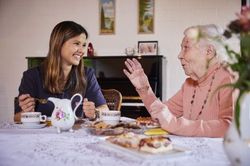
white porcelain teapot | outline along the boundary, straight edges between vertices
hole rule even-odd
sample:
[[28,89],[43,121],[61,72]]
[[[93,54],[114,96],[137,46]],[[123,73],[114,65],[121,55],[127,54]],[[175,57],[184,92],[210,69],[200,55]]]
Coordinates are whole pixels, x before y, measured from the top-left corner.
[[[62,99],[51,97],[48,98],[48,100],[52,102],[54,105],[54,109],[52,113],[51,120],[52,125],[56,127],[58,133],[61,133],[61,131],[69,130],[67,131],[73,132],[73,130],[72,128],[74,124],[76,119],[78,119],[75,114],[77,109],[81,103],[82,101],[82,97],[81,95],[77,93],[78,94],[73,95],[70,100],[68,99]],[[80,98],[73,111],[72,108],[71,103],[76,96],[80,97]]]

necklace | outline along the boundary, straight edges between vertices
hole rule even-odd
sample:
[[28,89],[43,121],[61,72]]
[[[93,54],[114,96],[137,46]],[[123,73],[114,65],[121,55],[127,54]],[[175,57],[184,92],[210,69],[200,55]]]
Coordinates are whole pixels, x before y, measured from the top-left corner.
[[[201,110],[200,110],[196,119],[198,119],[198,118],[202,113],[204,109],[208,99],[209,95],[211,91],[212,87],[215,77],[216,72],[217,72],[220,67],[219,65],[214,71],[213,74],[212,79],[209,85],[209,89],[208,90],[205,98],[201,107]],[[191,105],[189,115],[189,119],[191,119],[192,109],[195,99],[196,94],[196,90],[198,86],[198,83],[196,82],[194,82],[194,89],[191,101],[190,100]]]

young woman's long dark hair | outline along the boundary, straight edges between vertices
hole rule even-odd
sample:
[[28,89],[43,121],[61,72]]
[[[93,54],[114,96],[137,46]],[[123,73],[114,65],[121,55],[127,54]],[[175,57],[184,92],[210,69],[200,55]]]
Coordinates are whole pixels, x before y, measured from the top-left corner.
[[81,34],[85,34],[88,39],[88,34],[86,30],[80,25],[72,21],[64,21],[57,24],[54,28],[51,34],[50,38],[49,49],[48,54],[45,61],[44,60],[43,66],[44,88],[48,90],[49,92],[54,94],[58,94],[62,93],[65,89],[70,90],[71,94],[78,93],[84,94],[86,90],[86,86],[87,82],[85,77],[84,66],[82,58],[78,66],[73,65],[66,84],[64,84],[64,75],[62,67],[61,49],[64,43],[68,40]]

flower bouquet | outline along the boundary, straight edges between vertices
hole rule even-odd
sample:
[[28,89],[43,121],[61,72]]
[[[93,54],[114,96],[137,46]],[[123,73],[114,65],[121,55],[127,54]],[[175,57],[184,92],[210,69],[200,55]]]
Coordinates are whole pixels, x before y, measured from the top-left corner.
[[237,73],[237,79],[234,83],[229,86],[231,86],[235,89],[239,89],[239,95],[236,102],[235,111],[235,117],[236,127],[240,135],[240,109],[241,111],[240,101],[242,97],[246,92],[250,92],[250,7],[248,6],[249,7],[243,6],[245,7],[242,7],[241,13],[237,13],[237,17],[239,17],[235,20],[231,21],[227,28],[224,32],[224,36],[227,38],[235,37],[236,36],[240,41],[240,52],[236,52],[227,45],[225,45],[225,50],[226,48],[227,53],[232,61],[228,64],[230,68],[233,72]]

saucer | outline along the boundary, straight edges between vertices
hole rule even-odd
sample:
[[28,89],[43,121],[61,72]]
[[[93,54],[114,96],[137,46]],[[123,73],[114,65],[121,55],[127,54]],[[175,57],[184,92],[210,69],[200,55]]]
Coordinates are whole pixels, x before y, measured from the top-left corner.
[[43,128],[48,124],[44,123],[39,123],[41,124],[20,124],[19,127],[25,129],[38,129]]

